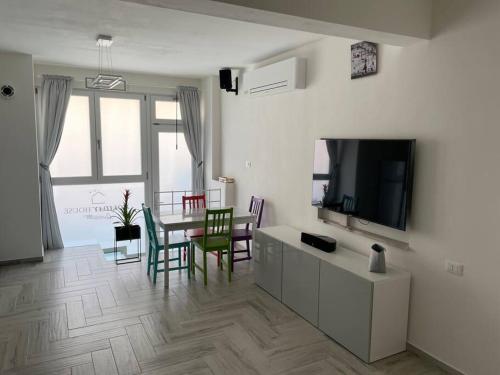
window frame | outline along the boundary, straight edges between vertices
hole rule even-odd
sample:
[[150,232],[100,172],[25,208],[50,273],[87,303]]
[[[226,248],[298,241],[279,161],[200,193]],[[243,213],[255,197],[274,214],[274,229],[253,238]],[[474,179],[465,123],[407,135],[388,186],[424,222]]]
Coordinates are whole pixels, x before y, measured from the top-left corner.
[[[148,169],[148,160],[147,155],[148,151],[147,111],[147,97],[145,94],[133,93],[102,92],[98,91],[81,89],[73,89],[71,95],[74,96],[87,96],[89,99],[89,110],[91,146],[91,166],[92,176],[58,177],[52,178],[52,185],[80,185],[106,183],[146,182],[149,176]],[[141,174],[137,175],[129,175],[107,176],[103,175],[101,131],[100,112],[100,97],[120,98],[127,99],[136,99],[140,101],[141,125],[140,131],[141,137]]]
[[98,167],[96,158],[97,158],[96,129],[96,124],[94,100],[94,93],[87,90],[77,89],[73,89],[71,95],[72,96],[84,96],[89,98],[89,116],[90,136],[91,158],[91,176],[56,177],[52,177],[52,185],[80,185],[98,183]]
[[[147,118],[146,95],[141,94],[127,93],[106,92],[94,92],[94,98],[95,102],[94,106],[96,114],[95,121],[96,133],[97,161],[97,181],[100,183],[115,183],[138,182],[142,182],[146,181],[148,176],[147,153],[148,142],[147,135]],[[140,113],[141,157],[141,174],[135,175],[121,175],[107,176],[103,175],[102,139],[102,128],[100,110],[100,98],[111,98],[134,99],[139,100],[140,104]]]
[[176,119],[158,119],[156,116],[156,101],[167,101],[178,102],[176,95],[172,94],[173,95],[151,95],[151,117],[153,126],[158,125],[171,125],[175,126],[177,121],[177,126],[179,127],[183,125],[182,119],[174,120]]
[[[159,166],[160,162],[159,157],[159,147],[158,142],[160,133],[176,133],[175,125],[167,124],[158,124],[152,123],[152,140],[151,144],[152,164],[152,169],[153,173],[152,184],[153,193],[160,191],[160,179]],[[184,132],[184,127],[178,123],[177,132],[178,136],[185,137]],[[193,158],[189,154],[191,163],[191,190],[193,183]]]

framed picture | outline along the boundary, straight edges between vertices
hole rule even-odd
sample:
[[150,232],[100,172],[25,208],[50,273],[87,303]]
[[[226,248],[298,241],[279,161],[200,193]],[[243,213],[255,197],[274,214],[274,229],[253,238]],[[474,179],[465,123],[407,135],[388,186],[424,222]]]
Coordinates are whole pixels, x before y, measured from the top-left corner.
[[377,73],[377,45],[374,43],[364,41],[351,45],[351,79],[361,78],[362,77],[375,74]]

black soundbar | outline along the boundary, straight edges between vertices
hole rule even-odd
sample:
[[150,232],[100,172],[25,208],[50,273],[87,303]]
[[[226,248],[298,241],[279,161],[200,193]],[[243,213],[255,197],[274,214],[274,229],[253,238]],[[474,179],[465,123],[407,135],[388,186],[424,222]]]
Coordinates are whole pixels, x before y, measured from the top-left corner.
[[336,239],[326,236],[308,233],[302,232],[301,235],[301,242],[306,243],[306,244],[328,253],[335,251],[336,247]]

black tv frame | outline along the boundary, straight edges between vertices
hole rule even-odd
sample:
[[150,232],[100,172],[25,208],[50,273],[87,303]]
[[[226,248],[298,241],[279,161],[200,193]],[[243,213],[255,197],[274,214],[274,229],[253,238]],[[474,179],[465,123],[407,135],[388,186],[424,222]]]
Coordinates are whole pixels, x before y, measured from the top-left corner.
[[[406,175],[407,196],[405,209],[406,211],[403,228],[399,228],[382,224],[372,221],[368,218],[365,218],[361,216],[346,215],[359,220],[363,220],[392,229],[402,231],[406,231],[408,227],[408,224],[411,213],[413,198],[413,189],[415,165],[416,143],[416,139],[412,138],[408,139],[404,138],[328,138],[322,137],[314,140],[314,144],[318,140],[344,140],[351,141],[355,140],[364,141],[408,141],[410,145],[408,169]],[[314,207],[323,208],[336,213],[344,214],[327,207],[323,207],[322,205],[312,204]],[[314,158],[313,160],[313,177],[314,175]]]

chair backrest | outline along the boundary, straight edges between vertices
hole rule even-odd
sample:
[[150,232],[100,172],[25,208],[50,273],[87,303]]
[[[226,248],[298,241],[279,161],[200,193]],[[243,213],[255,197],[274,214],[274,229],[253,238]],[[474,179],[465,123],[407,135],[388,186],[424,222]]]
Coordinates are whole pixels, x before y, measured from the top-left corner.
[[[264,204],[264,200],[265,199],[253,196],[252,195],[250,203],[249,212],[256,216],[256,228],[260,228],[263,210]],[[249,229],[249,225],[247,222],[246,227],[247,231]]]
[[198,208],[206,208],[206,202],[205,193],[200,195],[182,196],[182,202],[183,210],[186,210],[187,208],[191,209]]
[[152,215],[150,207],[148,207],[143,204],[142,203],[142,207],[146,224],[146,227],[148,235],[150,242],[154,247],[158,247],[159,245],[158,239],[156,234],[155,225]]
[[342,211],[345,212],[355,212],[357,207],[357,203],[355,199],[351,196],[345,195],[343,195],[342,204]]
[[207,240],[212,237],[225,238],[227,242],[227,245],[231,243],[232,230],[233,216],[233,208],[228,208],[224,209],[207,209],[205,214],[204,237],[203,236],[204,247],[207,247]]

